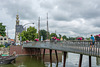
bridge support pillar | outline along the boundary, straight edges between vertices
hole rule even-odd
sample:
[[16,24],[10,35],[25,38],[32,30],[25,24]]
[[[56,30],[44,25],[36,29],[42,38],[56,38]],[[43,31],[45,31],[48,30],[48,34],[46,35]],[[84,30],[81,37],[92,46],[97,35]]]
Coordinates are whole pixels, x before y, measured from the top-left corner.
[[66,56],[67,52],[64,52],[64,56],[63,67],[65,67],[66,60]]
[[43,60],[44,62],[45,50],[44,48],[43,55]]
[[40,57],[41,59],[41,49],[39,47],[39,51]]
[[79,66],[79,67],[83,66],[81,65],[82,63],[82,59],[83,55],[81,53],[80,55]]
[[32,59],[32,49],[30,47],[30,55]]
[[58,64],[58,59],[57,50],[55,50],[56,58]]
[[50,67],[52,67],[52,50],[50,48]]
[[89,56],[89,67],[91,67],[91,56]]

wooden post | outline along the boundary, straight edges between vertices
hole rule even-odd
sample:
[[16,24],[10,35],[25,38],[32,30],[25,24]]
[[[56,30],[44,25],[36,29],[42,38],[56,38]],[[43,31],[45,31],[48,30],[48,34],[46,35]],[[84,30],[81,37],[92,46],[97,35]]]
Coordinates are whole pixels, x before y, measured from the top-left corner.
[[50,48],[50,67],[52,67],[52,50]]
[[43,60],[44,62],[45,50],[44,48],[43,55]]
[[41,49],[39,47],[40,58],[41,58]]
[[64,52],[64,58],[63,67],[65,67],[66,59],[66,53],[68,52]]
[[84,55],[80,54],[79,66],[80,67],[81,67],[82,61],[82,56]]
[[89,56],[89,67],[91,67],[91,56]]
[[30,55],[32,59],[32,51],[30,47]]
[[58,59],[57,50],[55,50],[56,58],[58,64]]

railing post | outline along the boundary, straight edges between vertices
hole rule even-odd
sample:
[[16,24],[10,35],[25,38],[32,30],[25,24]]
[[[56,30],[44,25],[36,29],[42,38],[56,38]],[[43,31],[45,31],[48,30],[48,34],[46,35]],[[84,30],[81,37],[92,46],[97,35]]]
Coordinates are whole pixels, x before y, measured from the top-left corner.
[[100,41],[98,44],[98,57],[99,55],[99,51]]
[[82,59],[83,55],[81,53],[80,55],[79,66],[80,67],[81,67],[82,61]]
[[65,67],[66,59],[66,53],[68,52],[64,52],[64,58],[63,67]]

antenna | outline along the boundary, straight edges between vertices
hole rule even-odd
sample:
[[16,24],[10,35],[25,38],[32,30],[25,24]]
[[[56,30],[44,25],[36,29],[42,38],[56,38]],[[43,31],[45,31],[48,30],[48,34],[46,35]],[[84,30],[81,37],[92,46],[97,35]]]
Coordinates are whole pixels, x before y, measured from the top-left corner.
[[7,38],[8,36],[8,27],[7,29]]
[[48,23],[48,12],[47,14],[47,40],[49,35],[48,34],[49,34]]
[[40,18],[39,16],[38,23],[38,40],[40,36]]

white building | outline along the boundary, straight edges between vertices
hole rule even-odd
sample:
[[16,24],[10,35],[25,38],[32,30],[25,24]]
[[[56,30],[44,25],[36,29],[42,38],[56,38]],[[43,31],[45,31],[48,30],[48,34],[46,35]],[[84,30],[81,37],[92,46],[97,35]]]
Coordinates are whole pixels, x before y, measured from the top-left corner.
[[3,44],[7,42],[8,44],[8,36],[4,36],[4,37],[0,35],[0,45]]

